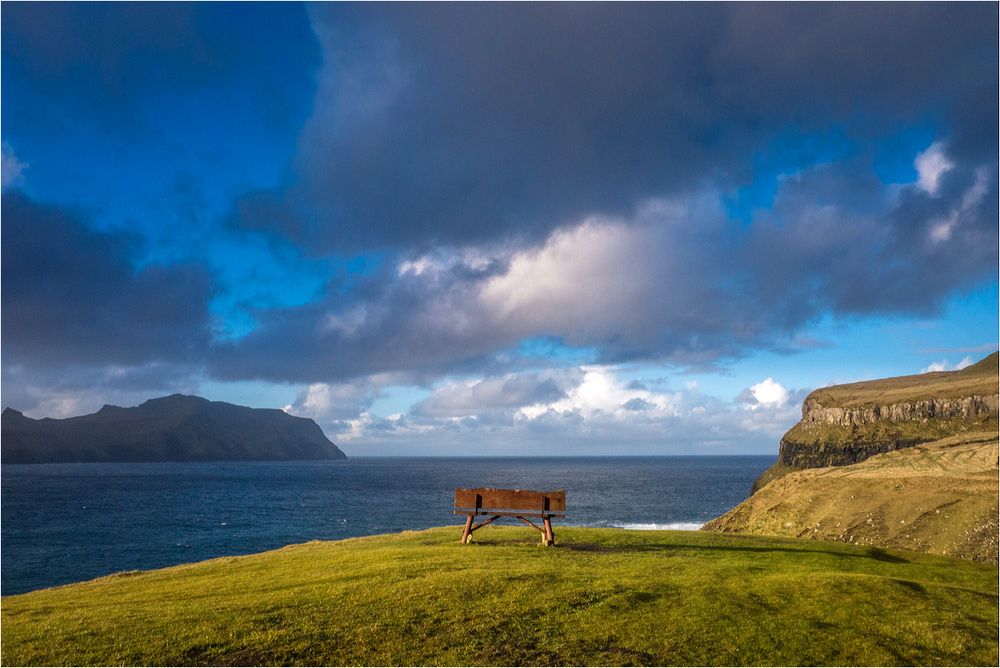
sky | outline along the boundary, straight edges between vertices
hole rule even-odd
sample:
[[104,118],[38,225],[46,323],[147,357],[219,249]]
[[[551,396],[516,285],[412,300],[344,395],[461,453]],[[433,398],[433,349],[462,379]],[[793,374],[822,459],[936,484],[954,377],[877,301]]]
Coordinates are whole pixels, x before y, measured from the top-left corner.
[[2,10],[1,400],[32,417],[67,417],[176,392],[312,417],[348,455],[604,455],[773,454],[810,390],[839,382],[963,368],[998,346],[998,9],[996,3],[602,4],[4,3]]

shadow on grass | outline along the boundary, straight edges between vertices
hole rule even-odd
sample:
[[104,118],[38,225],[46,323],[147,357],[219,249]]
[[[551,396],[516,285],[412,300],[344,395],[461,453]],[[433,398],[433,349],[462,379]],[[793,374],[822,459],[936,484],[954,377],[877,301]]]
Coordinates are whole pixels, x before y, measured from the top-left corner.
[[926,590],[924,586],[916,582],[908,580],[898,579],[894,579],[898,584],[916,593],[921,594],[926,594]]
[[[824,554],[829,556],[868,559],[886,563],[911,563],[908,559],[889,553],[881,549],[869,547],[863,553],[853,553],[845,550],[827,549],[812,545],[800,547],[742,545],[696,545],[670,542],[618,545],[573,542],[558,543],[553,549],[575,552],[618,554],[682,551],[713,552],[713,551],[755,553]],[[476,541],[477,545],[484,547],[509,547],[517,545],[538,547],[537,543],[520,540],[502,540]]]
[[636,545],[613,547],[589,544],[573,544],[560,546],[569,550],[591,552],[650,552],[678,550],[689,550],[703,552],[719,551],[730,552],[765,553],[780,552],[794,554],[823,554],[838,557],[846,557],[868,559],[889,563],[911,563],[907,559],[887,553],[883,550],[875,548],[870,548],[864,553],[857,553],[828,549],[803,548],[768,546],[710,545],[695,545],[672,543]]

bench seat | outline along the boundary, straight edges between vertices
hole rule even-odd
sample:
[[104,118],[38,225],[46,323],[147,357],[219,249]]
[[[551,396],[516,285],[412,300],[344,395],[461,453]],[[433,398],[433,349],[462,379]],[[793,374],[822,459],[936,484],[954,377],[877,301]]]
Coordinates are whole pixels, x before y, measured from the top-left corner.
[[[551,517],[566,517],[566,497],[565,490],[542,492],[532,490],[481,488],[470,489],[460,488],[455,490],[454,505],[454,514],[465,514],[467,518],[461,541],[462,545],[470,542],[472,534],[476,529],[483,527],[502,517],[514,517],[538,530],[542,535],[542,542],[546,545],[554,545],[555,538],[551,523]],[[481,515],[490,517],[479,524],[473,524],[475,518]],[[539,526],[528,519],[529,517],[543,519],[543,525]]]

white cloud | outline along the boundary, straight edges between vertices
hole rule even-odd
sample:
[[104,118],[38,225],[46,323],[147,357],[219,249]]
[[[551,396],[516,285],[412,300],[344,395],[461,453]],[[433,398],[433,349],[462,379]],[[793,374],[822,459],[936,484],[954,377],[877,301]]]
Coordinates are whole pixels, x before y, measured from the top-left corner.
[[[305,377],[312,381],[325,367],[343,376],[383,368],[433,374],[437,366],[502,354],[529,338],[554,338],[569,349],[599,347],[621,358],[641,357],[665,348],[673,351],[664,359],[695,365],[737,347],[734,341],[757,340],[764,328],[733,311],[724,281],[717,280],[718,258],[703,251],[726,224],[720,200],[707,196],[681,205],[660,199],[645,203],[629,221],[592,217],[557,231],[528,249],[505,244],[477,247],[441,247],[427,254],[399,259],[392,280],[373,298],[361,304],[337,305],[321,316],[307,342],[314,347],[299,354],[311,362]],[[301,329],[282,335],[283,325],[247,339],[268,346],[303,334]],[[763,318],[760,309],[750,312],[750,319]]]
[[940,142],[935,142],[924,151],[918,155],[914,161],[914,166],[918,173],[918,186],[932,196],[937,196],[939,189],[940,177],[955,166],[947,157]]
[[[809,347],[822,343],[798,339],[802,325],[812,317],[906,311],[918,304],[938,304],[962,275],[977,273],[950,256],[971,255],[969,267],[982,265],[992,230],[983,227],[980,210],[991,183],[985,170],[965,190],[925,208],[919,220],[921,242],[896,248],[895,234],[916,232],[916,225],[902,224],[874,177],[855,177],[853,169],[814,167],[783,183],[770,213],[760,212],[748,228],[735,229],[718,194],[708,191],[671,200],[659,198],[639,203],[630,217],[588,216],[570,220],[546,237],[470,246],[441,245],[398,257],[390,270],[371,279],[358,302],[348,303],[338,294],[315,306],[271,319],[242,340],[225,363],[255,377],[308,382],[344,378],[385,370],[425,374],[429,379],[466,371],[478,362],[516,357],[523,341],[554,340],[567,349],[582,351],[579,361],[644,360],[702,368],[762,347]],[[275,350],[284,350],[289,339],[300,342],[281,370],[262,364]],[[832,203],[839,198],[860,198],[855,208]]]
[[921,373],[948,371],[951,370],[960,370],[972,365],[975,361],[969,356],[964,356],[959,362],[952,366],[947,359],[933,362],[926,367],[921,369]]
[[529,419],[535,419],[550,412],[558,414],[577,414],[586,419],[602,416],[629,420],[635,412],[650,416],[676,416],[680,395],[659,393],[631,388],[615,374],[614,368],[600,366],[587,366],[581,368],[583,375],[579,383],[570,389],[563,398],[550,402],[541,402],[521,407],[517,416]]
[[418,276],[433,268],[433,262],[428,256],[424,256],[411,260],[401,261],[397,269],[397,275],[402,276],[411,275]]
[[[497,313],[500,319],[527,322],[535,329],[555,327],[560,330],[569,330],[577,323],[594,325],[596,313],[613,314],[621,311],[624,305],[635,303],[644,282],[642,274],[644,235],[615,222],[591,219],[578,226],[556,232],[542,247],[521,252],[512,258],[507,272],[490,280],[481,291],[481,299],[489,311]],[[635,258],[633,263],[621,261],[628,257]],[[596,276],[602,277],[598,283],[592,279]]]
[[755,410],[761,407],[781,407],[787,404],[790,397],[789,391],[771,377],[769,377],[764,380],[754,385],[749,388],[750,394],[756,402],[747,405],[749,409]]
[[503,252],[503,248],[495,249],[471,247],[460,248],[462,249],[442,248],[433,252],[405,259],[399,262],[397,266],[397,276],[428,277],[438,278],[450,270],[459,269],[471,272],[481,272],[487,270],[497,260],[496,256]]
[[535,372],[512,373],[501,376],[445,383],[435,389],[432,395],[415,406],[415,411],[424,417],[476,417],[499,410],[517,409],[523,406],[555,401],[565,396],[568,388],[579,385],[584,374],[578,369],[566,369]]
[[305,388],[298,396],[292,404],[286,405],[283,409],[286,413],[313,418],[322,425],[333,421],[354,418],[369,408],[377,397],[382,386],[377,375],[372,377],[343,383],[314,383]]
[[947,215],[932,222],[929,231],[930,240],[936,244],[942,243],[950,240],[956,227],[960,225],[963,219],[967,219],[988,193],[990,180],[990,171],[985,168],[976,169],[974,182],[964,193],[957,207],[953,208]]
[[725,310],[727,297],[716,281],[691,279],[717,275],[718,256],[712,257],[703,252],[708,239],[714,238],[726,223],[719,200],[709,197],[688,200],[685,204],[659,199],[645,201],[630,220],[592,216],[571,227],[556,230],[542,245],[514,253],[507,262],[507,271],[486,280],[478,294],[479,309],[495,318],[501,331],[510,330],[519,336],[536,334],[559,335],[570,345],[591,345],[596,341],[618,340],[623,347],[656,347],[675,330],[711,332],[722,326],[717,314]]
[[[733,400],[702,394],[694,383],[684,383],[681,390],[649,390],[645,383],[624,380],[622,368],[611,366],[587,366],[530,371],[477,379],[456,379],[441,384],[407,413],[380,417],[367,409],[347,418],[320,424],[336,442],[348,445],[350,454],[403,454],[412,453],[452,455],[473,451],[500,454],[684,454],[750,452],[774,453],[781,435],[799,419],[799,402],[806,391],[790,392],[776,383],[758,383],[759,402],[749,387]],[[550,381],[565,396],[531,403],[531,397]],[[747,397],[757,405],[754,411],[746,410]]]
[[967,211],[978,205],[988,193],[991,179],[990,170],[985,167],[976,168],[974,183],[963,195],[960,205],[961,211]]
[[40,416],[60,419],[78,416],[94,412],[94,409],[87,410],[83,398],[76,396],[63,396],[55,395],[44,399],[34,408],[36,413]]
[[952,215],[944,219],[939,220],[932,224],[930,229],[929,236],[932,242],[937,243],[941,243],[949,240],[952,235],[952,231],[957,220],[956,216]]
[[22,180],[24,171],[28,165],[19,161],[13,151],[6,143],[2,143],[0,163],[0,182],[2,182],[2,189],[7,189],[9,186],[19,184]]

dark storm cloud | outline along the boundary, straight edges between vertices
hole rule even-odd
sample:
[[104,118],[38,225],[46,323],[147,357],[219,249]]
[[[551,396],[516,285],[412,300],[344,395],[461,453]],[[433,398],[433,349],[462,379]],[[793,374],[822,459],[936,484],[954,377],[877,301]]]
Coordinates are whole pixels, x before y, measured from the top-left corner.
[[842,126],[862,144],[909,123],[933,121],[955,136],[957,157],[984,143],[993,148],[976,159],[995,159],[996,95],[996,6],[987,4],[542,4],[532,4],[320,6],[310,8],[325,55],[313,118],[303,134],[295,182],[283,195],[264,197],[260,216],[251,197],[242,209],[247,226],[274,230],[318,250],[449,242],[467,243],[519,234],[537,239],[576,216],[595,212],[622,213],[647,196],[672,194],[710,183],[732,186],[749,182],[753,154],[782,132],[807,132]]
[[[546,337],[591,353],[589,361],[657,360],[702,367],[758,349],[788,347],[801,327],[821,317],[929,312],[954,293],[996,274],[997,8],[995,4],[480,4],[311,5],[314,35],[302,36],[303,8],[285,5],[119,5],[3,6],[4,124],[45,133],[84,114],[125,135],[134,109],[153,88],[231,85],[253,91],[251,105],[283,107],[291,75],[299,83],[323,55],[314,107],[284,184],[238,197],[226,222],[258,241],[260,233],[284,238],[269,249],[277,257],[288,241],[334,267],[324,296],[280,299],[295,292],[296,276],[264,285],[255,266],[229,280],[254,284],[252,304],[297,304],[254,311],[256,327],[241,338],[211,343],[207,305],[213,288],[205,271],[191,264],[135,267],[138,242],[120,234],[94,232],[72,211],[39,204],[16,192],[3,195],[4,376],[18,365],[79,365],[104,378],[100,365],[128,365],[122,386],[186,378],[202,361],[215,379],[313,383],[387,373],[414,384],[452,373],[502,375],[522,362],[516,348],[526,339]],[[887,186],[871,166],[884,138],[913,126],[930,127],[948,164],[934,193],[915,185]],[[773,200],[736,221],[723,204],[742,186],[757,185],[760,156],[777,163]],[[842,138],[846,149],[834,155],[767,156],[769,148],[824,134]],[[198,204],[169,204],[175,215],[150,220],[170,248],[174,219],[189,255]],[[554,397],[561,388],[531,377],[527,386],[483,385],[481,391]],[[212,256],[226,270],[245,262],[237,247]],[[361,382],[343,402],[369,406],[375,395]],[[458,395],[422,409],[446,414],[464,400]],[[346,268],[361,255],[377,268],[356,273]],[[207,140],[192,130],[191,146],[205,148]],[[232,107],[209,109],[228,121]]]
[[954,291],[968,289],[995,273],[997,260],[997,197],[995,169],[983,166],[975,170],[955,166],[942,176],[940,192],[933,195],[916,186],[904,187],[893,202],[878,181],[855,164],[821,165],[789,180],[779,192],[772,210],[760,214],[741,250],[739,262],[749,270],[746,275],[753,288],[747,293],[757,298],[757,307],[773,314],[775,326],[783,322],[792,327],[815,316],[821,307],[842,315],[909,313],[930,314],[936,311],[942,298]]
[[[592,219],[554,232],[542,242],[523,247],[478,247],[487,259],[453,249],[450,262],[425,258],[392,263],[349,301],[333,285],[326,298],[303,307],[261,313],[261,326],[245,338],[215,349],[210,368],[222,377],[317,382],[381,372],[402,372],[431,375],[518,365],[517,343],[545,336],[591,352],[591,360],[606,363],[649,359],[702,369],[760,348],[783,350],[800,347],[798,331],[824,316],[846,317],[935,313],[946,298],[994,275],[997,259],[997,193],[993,168],[946,170],[934,195],[914,184],[891,190],[855,163],[839,162],[812,168],[781,180],[772,209],[759,212],[748,226],[727,219],[720,203],[708,197],[653,203],[628,218]],[[480,276],[465,268],[472,257],[473,265],[487,261],[498,269]]]
[[199,383],[197,365],[158,362],[126,367],[103,364],[97,365],[66,363],[54,368],[32,364],[24,365],[5,357],[2,373],[2,405],[21,411],[33,417],[65,417],[95,412],[105,403],[122,406],[135,406],[153,396],[161,396],[175,393],[196,394]]
[[[312,16],[325,55],[313,117],[304,131],[292,186],[244,198],[234,220],[256,230],[273,230],[318,253],[384,246],[418,254],[433,247],[493,252],[495,272],[482,278],[459,275],[460,260],[438,275],[385,271],[350,305],[337,292],[309,306],[261,314],[259,329],[214,356],[214,371],[226,377],[323,380],[374,372],[444,373],[494,363],[525,338],[549,336],[592,352],[603,363],[649,358],[705,368],[758,347],[787,350],[799,328],[822,317],[934,312],[948,296],[987,278],[996,267],[996,6],[928,4],[741,4],[369,6],[315,7]],[[884,137],[929,122],[950,165],[934,195],[914,185],[887,187],[871,165]],[[780,163],[775,199],[742,223],[727,219],[717,200],[756,179],[754,161],[776,141],[794,143],[818,133],[843,137],[834,157],[806,152]],[[643,216],[644,203],[664,198],[683,212]],[[610,227],[580,225],[595,213],[612,217]]]
[[210,363],[212,373],[225,380],[249,378],[276,381],[314,382],[388,371],[405,371],[416,380],[463,368],[482,370],[493,352],[511,343],[509,333],[484,331],[483,325],[492,319],[475,302],[476,281],[462,280],[470,272],[452,268],[442,276],[403,280],[388,266],[371,277],[352,279],[351,290],[345,295],[339,282],[332,282],[324,298],[299,307],[260,311],[258,327],[242,339],[216,344]]
[[209,339],[208,301],[211,294],[211,278],[202,267],[188,264],[133,266],[140,249],[137,239],[121,233],[99,232],[88,226],[81,212],[39,203],[14,190],[2,195],[2,334],[5,366],[27,365],[33,368],[57,367],[61,365],[142,365],[162,361],[192,362],[202,356]]
[[239,81],[255,105],[274,123],[287,123],[293,101],[289,74],[313,68],[318,62],[319,53],[302,6],[267,3],[156,3],[140,2],[104,3],[32,3],[5,4],[3,15],[3,77],[5,93],[16,92],[16,99],[8,98],[4,105],[4,120],[22,129],[39,126],[77,122],[83,114],[118,132],[134,123],[136,107],[153,90],[216,85],[224,81]]

